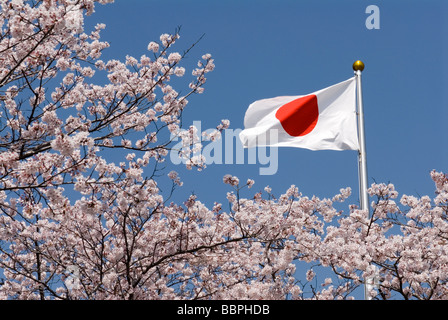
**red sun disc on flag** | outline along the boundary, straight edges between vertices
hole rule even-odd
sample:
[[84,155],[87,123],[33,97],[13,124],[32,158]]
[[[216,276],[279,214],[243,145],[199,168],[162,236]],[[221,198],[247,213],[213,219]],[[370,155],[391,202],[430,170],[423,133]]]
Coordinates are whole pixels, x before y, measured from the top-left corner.
[[310,133],[315,127],[317,123],[319,114],[318,104],[316,95],[308,95],[291,101],[280,107],[277,111],[275,116],[280,122],[284,130],[291,136],[304,136]]

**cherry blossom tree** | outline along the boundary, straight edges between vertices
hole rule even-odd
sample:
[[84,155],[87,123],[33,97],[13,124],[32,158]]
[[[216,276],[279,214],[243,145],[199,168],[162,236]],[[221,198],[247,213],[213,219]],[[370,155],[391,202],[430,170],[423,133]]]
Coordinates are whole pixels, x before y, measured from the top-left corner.
[[403,195],[399,201],[403,208],[395,201],[399,195],[392,184],[373,184],[369,190],[370,196],[377,199],[371,203],[373,212],[370,217],[364,212],[356,209],[352,209],[349,216],[340,220],[337,228],[328,228],[325,240],[325,252],[321,253],[321,262],[327,265],[331,266],[339,276],[358,282],[363,278],[376,277],[377,286],[367,293],[371,298],[384,299],[417,299],[421,300],[436,299],[448,300],[447,291],[447,278],[448,194],[448,178],[446,174],[432,170],[431,175],[436,187],[435,197],[423,196],[418,198],[414,196]]
[[[162,254],[151,259],[153,266],[146,265],[147,250],[143,252],[135,240],[145,241],[143,234],[150,231],[152,222],[166,215],[165,199],[160,195],[154,176],[158,163],[163,162],[174,139],[181,138],[187,148],[179,150],[189,168],[204,166],[203,159],[195,155],[200,145],[195,127],[180,131],[181,116],[191,94],[202,93],[206,74],[214,69],[213,59],[208,53],[203,56],[184,95],[180,95],[169,83],[172,77],[183,77],[186,69],[179,64],[189,50],[181,54],[171,50],[180,34],[162,34],[159,42],[149,42],[147,49],[150,54],[135,58],[127,55],[125,63],[117,60],[101,61],[101,52],[110,45],[100,39],[100,31],[106,26],[98,23],[90,33],[84,33],[84,16],[92,14],[96,3],[104,4],[111,1],[103,0],[31,1],[0,1],[2,29],[0,39],[1,134],[0,138],[1,262],[4,280],[0,291],[3,297],[30,298],[61,297],[79,297],[74,292],[70,295],[55,284],[64,280],[64,270],[76,270],[82,279],[89,276],[92,293],[82,284],[84,298],[107,297],[132,297],[134,288],[147,281],[143,275],[151,275],[164,260]],[[124,150],[126,157],[116,165],[102,155]],[[103,281],[114,283],[111,295],[103,289]],[[218,133],[229,125],[227,120],[217,126]],[[120,289],[124,270],[128,287]],[[181,184],[175,173],[170,173],[174,185]],[[139,259],[144,261],[137,275],[132,269],[140,264]],[[159,251],[159,243],[152,250]],[[99,86],[93,81],[106,83]],[[118,263],[117,270],[110,267]],[[93,274],[85,273],[88,268]],[[115,232],[123,233],[118,237]]]
[[[173,150],[174,139],[181,139],[184,148],[177,150],[188,168],[203,168],[206,164],[197,151],[202,148],[200,135],[216,137],[230,125],[227,119],[218,124],[214,133],[201,133],[193,126],[182,130],[182,115],[187,106],[189,95],[203,93],[207,73],[214,69],[214,60],[206,53],[191,72],[193,79],[180,91],[170,85],[172,77],[186,77],[187,71],[181,64],[189,49],[182,53],[173,51],[179,33],[161,35],[159,40],[149,42],[146,55],[136,58],[127,55],[126,61],[101,60],[102,51],[110,45],[99,37],[105,26],[99,23],[90,33],[84,30],[83,16],[92,14],[96,5],[112,2],[107,0],[0,0],[1,9],[0,62],[0,299],[349,299],[370,279],[374,280],[368,292],[369,297],[380,299],[447,299],[448,179],[444,172],[430,172],[436,188],[435,198],[404,196],[399,200],[393,185],[373,184],[369,190],[373,202],[370,214],[351,204],[346,212],[338,208],[352,195],[349,187],[330,199],[303,196],[294,185],[278,196],[269,188],[248,196],[255,181],[240,182],[238,177],[227,175],[222,179],[231,189],[227,196],[229,208],[217,202],[210,209],[192,194],[182,203],[172,203],[171,194],[183,184],[177,172],[164,173],[173,188],[164,194],[159,187],[160,165]],[[328,276],[318,277],[322,268]]]

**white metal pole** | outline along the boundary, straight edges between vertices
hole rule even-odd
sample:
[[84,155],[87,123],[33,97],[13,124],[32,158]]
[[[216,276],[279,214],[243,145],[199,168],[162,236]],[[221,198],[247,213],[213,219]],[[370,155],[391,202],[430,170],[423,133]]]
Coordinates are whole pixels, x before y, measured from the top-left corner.
[[[360,204],[361,210],[367,211],[368,216],[370,217],[369,203],[369,199],[367,189],[368,189],[367,172],[366,149],[365,144],[364,121],[362,91],[361,74],[364,68],[363,62],[358,60],[353,65],[353,67],[355,74],[357,86],[357,104],[358,126],[358,136],[360,148],[358,152],[358,163],[359,185],[359,190]],[[364,290],[364,295],[365,299],[369,300],[371,299],[368,294],[368,283],[374,279],[365,279]]]
[[358,117],[358,135],[360,148],[358,152],[359,181],[360,191],[360,206],[362,210],[369,212],[369,201],[367,189],[368,189],[367,170],[366,149],[365,144],[364,121],[363,106],[362,97],[361,70],[357,70],[355,71],[357,86],[357,103],[358,111],[357,109]]

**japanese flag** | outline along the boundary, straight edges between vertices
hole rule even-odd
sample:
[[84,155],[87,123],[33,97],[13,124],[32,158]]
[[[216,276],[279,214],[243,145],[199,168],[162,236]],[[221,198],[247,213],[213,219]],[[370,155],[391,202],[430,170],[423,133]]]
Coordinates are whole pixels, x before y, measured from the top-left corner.
[[356,105],[356,81],[354,77],[347,80],[307,95],[299,96],[283,96],[255,101],[247,109],[244,120],[245,129],[241,131],[239,137],[244,147],[265,146],[279,147],[284,146],[303,148],[314,150],[359,150],[357,128]]

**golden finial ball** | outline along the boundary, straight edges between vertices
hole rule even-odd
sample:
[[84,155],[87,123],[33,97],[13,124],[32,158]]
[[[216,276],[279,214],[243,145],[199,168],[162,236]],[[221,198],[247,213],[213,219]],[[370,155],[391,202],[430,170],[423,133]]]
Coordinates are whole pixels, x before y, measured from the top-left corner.
[[359,60],[358,60],[354,62],[352,67],[353,67],[354,72],[355,71],[363,71],[364,67],[365,67],[363,62]]

